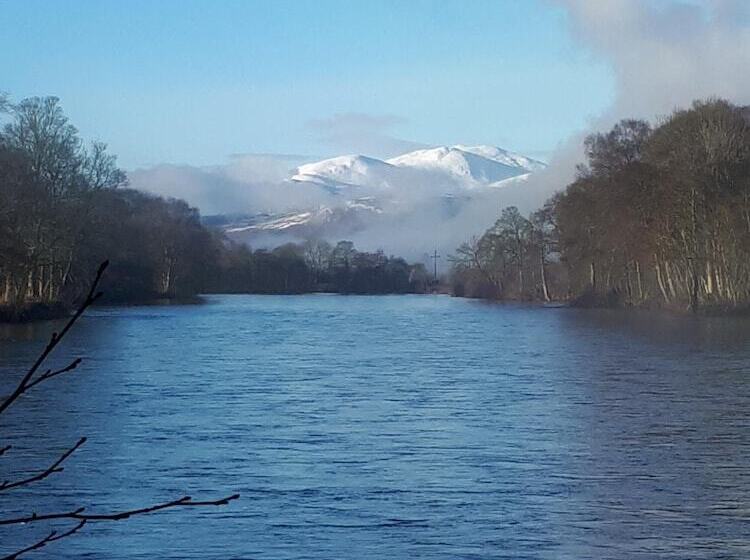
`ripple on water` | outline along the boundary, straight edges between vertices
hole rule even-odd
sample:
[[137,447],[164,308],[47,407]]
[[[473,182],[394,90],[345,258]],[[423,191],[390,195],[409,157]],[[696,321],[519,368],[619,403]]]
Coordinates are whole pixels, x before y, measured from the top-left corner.
[[[83,434],[90,440],[69,462],[65,472],[28,490],[0,495],[0,507],[6,513],[87,505],[94,511],[131,507],[182,494],[214,496],[239,491],[243,498],[226,509],[173,511],[116,524],[100,524],[37,554],[37,558],[257,558],[277,559],[386,558],[673,559],[750,557],[750,469],[746,468],[750,449],[750,323],[740,319],[658,317],[649,315],[492,305],[438,296],[330,297],[210,296],[206,305],[93,310],[74,330],[56,360],[83,354],[87,359],[80,371],[25,398],[2,422],[15,451],[0,462],[0,479],[39,466]],[[54,324],[0,330],[1,390],[30,362]],[[18,532],[0,531],[0,552],[34,539],[36,528],[22,527]]]

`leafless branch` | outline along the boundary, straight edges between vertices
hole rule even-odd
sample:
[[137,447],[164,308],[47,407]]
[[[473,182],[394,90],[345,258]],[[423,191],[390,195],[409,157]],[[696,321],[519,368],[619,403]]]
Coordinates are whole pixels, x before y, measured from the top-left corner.
[[[84,506],[70,511],[40,514],[34,513],[27,516],[0,520],[0,526],[58,520],[69,520],[78,521],[77,525],[62,533],[53,530],[46,537],[27,547],[5,556],[1,560],[15,560],[25,553],[40,549],[55,541],[65,538],[81,530],[90,521],[119,521],[135,516],[173,508],[204,506],[222,506],[239,498],[239,493],[216,500],[197,501],[188,496],[146,507],[105,514],[86,513]],[[30,369],[26,373],[14,390],[0,405],[0,413],[3,412],[28,390],[45,381],[76,369],[82,360],[78,357],[66,366],[57,370],[48,369],[39,376],[35,376],[45,361],[78,319],[102,294],[96,290],[108,262],[104,261],[100,266],[86,298],[59,333],[53,333],[49,342]],[[51,465],[43,471],[14,482],[6,481],[0,484],[0,492],[42,480],[55,473],[63,471],[62,464],[80,447],[87,441],[84,436],[77,443],[67,450]],[[11,445],[0,447],[0,457],[10,449]]]
[[54,473],[63,471],[63,467],[59,466],[81,446],[85,443],[87,438],[83,437],[77,441],[77,443],[62,454],[58,460],[45,470],[37,474],[21,480],[13,482],[6,481],[0,484],[0,491],[6,490],[22,486],[44,479]]
[[57,531],[51,531],[50,534],[39,541],[23,549],[9,555],[3,557],[1,560],[15,560],[20,557],[20,555],[42,548],[50,543],[67,537],[77,532],[83,528],[87,522],[86,520],[81,520],[77,525],[67,531],[58,534]]
[[53,372],[48,371],[34,381],[33,378],[41,366],[65,335],[90,305],[91,306],[102,294],[96,290],[104,271],[108,265],[108,261],[104,261],[99,267],[96,276],[84,301],[70,318],[61,331],[53,333],[48,344],[32,366],[23,377],[15,389],[0,405],[0,414],[2,413],[32,386],[43,380],[45,380],[75,368],[80,362],[75,361],[66,368]]
[[81,507],[71,511],[42,514],[33,513],[27,516],[0,520],[0,526],[63,519],[70,519],[82,521],[119,521],[137,515],[141,515],[171,508],[205,506],[221,506],[226,505],[230,502],[239,498],[239,493],[221,499],[210,501],[195,501],[189,496],[147,507],[106,514],[93,514],[85,513],[85,508]]
[[82,362],[82,358],[75,358],[68,366],[54,371],[48,370],[43,374],[35,379],[26,386],[26,390],[27,390],[44,381],[56,376],[73,370],[77,368],[80,363]]

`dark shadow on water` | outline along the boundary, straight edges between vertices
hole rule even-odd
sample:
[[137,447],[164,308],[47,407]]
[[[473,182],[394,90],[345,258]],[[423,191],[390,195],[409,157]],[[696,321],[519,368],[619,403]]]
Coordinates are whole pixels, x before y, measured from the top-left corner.
[[713,316],[666,313],[655,311],[586,309],[565,309],[559,311],[563,328],[581,329],[585,331],[597,331],[604,335],[620,334],[652,345],[685,346],[693,348],[710,348],[715,350],[738,351],[750,348],[750,316]]

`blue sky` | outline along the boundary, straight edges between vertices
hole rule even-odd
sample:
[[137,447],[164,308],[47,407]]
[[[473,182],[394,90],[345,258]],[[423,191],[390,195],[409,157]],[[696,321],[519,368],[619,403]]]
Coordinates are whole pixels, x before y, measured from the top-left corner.
[[570,35],[564,9],[542,0],[400,1],[167,1],[90,1],[0,0],[0,89],[16,99],[33,95],[57,95],[84,137],[105,140],[127,169],[165,162],[199,165],[222,162],[232,153],[274,153],[326,155],[357,151],[364,146],[383,153],[395,148],[387,143],[394,137],[422,144],[491,144],[542,156],[611,104],[614,86],[610,68],[577,45]]

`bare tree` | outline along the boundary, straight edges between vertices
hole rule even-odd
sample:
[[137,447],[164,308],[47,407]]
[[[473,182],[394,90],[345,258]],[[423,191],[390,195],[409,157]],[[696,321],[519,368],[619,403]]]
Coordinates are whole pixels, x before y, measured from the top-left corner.
[[[122,520],[135,516],[173,508],[213,506],[221,506],[239,498],[238,493],[215,500],[195,500],[188,495],[160,503],[129,510],[101,513],[91,513],[83,506],[64,511],[36,511],[16,517],[0,519],[0,526],[16,525],[57,520],[68,520],[74,523],[66,531],[51,530],[46,536],[23,548],[12,552],[4,552],[1,560],[14,560],[29,552],[36,550],[77,533],[89,523],[93,522]],[[65,366],[57,369],[43,369],[44,364],[61,341],[87,309],[101,297],[102,293],[96,290],[108,263],[104,262],[99,268],[90,289],[83,302],[59,332],[54,332],[48,343],[30,369],[24,374],[15,388],[0,404],[0,414],[6,412],[24,394],[37,385],[75,370],[82,363],[82,358],[76,358]],[[63,471],[65,461],[86,443],[86,438],[82,437],[47,467],[19,479],[0,483],[0,492],[5,492],[27,486]],[[0,457],[12,451],[11,445],[0,445]]]

